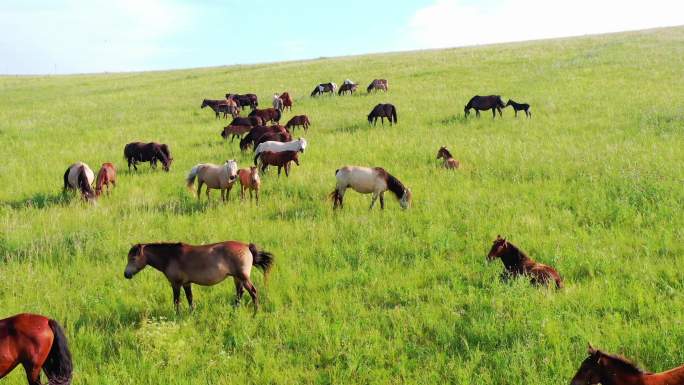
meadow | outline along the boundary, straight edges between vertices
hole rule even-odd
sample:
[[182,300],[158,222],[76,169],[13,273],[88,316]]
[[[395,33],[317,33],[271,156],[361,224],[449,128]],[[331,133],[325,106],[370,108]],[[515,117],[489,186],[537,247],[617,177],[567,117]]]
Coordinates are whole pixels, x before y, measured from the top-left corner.
[[[586,355],[586,343],[632,358],[649,370],[661,371],[684,363],[684,166],[684,27],[626,33],[464,48],[320,59],[308,61],[156,72],[0,78],[0,319],[23,311],[43,314],[60,321],[67,333],[75,363],[74,384],[446,384],[567,384]],[[294,100],[293,114],[307,114],[313,123],[308,132],[295,131],[310,143],[289,177],[277,177],[274,168],[263,175],[261,205],[239,201],[236,188],[225,205],[214,190],[213,202],[199,201],[185,188],[184,179],[193,164],[237,159],[240,168],[252,163],[252,157],[218,135],[226,121],[217,121],[209,109],[200,110],[202,98],[220,98],[227,92],[255,92],[265,106],[274,92],[289,91]],[[275,254],[275,265],[266,285],[259,270],[251,274],[261,297],[261,309],[254,317],[247,297],[240,308],[233,308],[234,286],[230,280],[210,288],[194,287],[196,310],[190,314],[183,297],[180,315],[173,310],[171,289],[161,273],[148,268],[129,281],[122,277],[129,248],[137,242],[180,241],[197,244],[231,240],[250,241]],[[334,170],[345,164],[382,166],[413,190],[413,208],[403,211],[390,193],[386,197],[386,209],[369,211],[370,196],[347,192],[344,210],[333,211],[327,196],[335,185]],[[500,282],[501,262],[486,263],[486,253],[499,233],[541,262],[555,266],[566,281],[563,291],[530,286],[526,280]],[[108,160],[118,167],[119,183],[112,195],[90,205],[61,195],[62,176],[67,166],[80,159],[95,169]],[[133,140],[169,143],[174,159],[170,172],[152,171],[145,163],[136,174],[127,172],[122,147]],[[494,121],[488,111],[479,119],[463,117],[463,105],[474,95],[496,94],[532,105],[533,119],[515,118],[510,108]],[[357,81],[363,90],[352,96],[309,98],[315,84],[346,79]],[[399,125],[370,127],[364,118],[373,106],[381,101],[397,105]],[[443,169],[434,156],[441,145],[447,145],[463,167],[454,173]],[[390,93],[365,94],[365,86],[374,78],[388,78]],[[25,384],[24,370],[17,369],[1,382],[8,385]]]

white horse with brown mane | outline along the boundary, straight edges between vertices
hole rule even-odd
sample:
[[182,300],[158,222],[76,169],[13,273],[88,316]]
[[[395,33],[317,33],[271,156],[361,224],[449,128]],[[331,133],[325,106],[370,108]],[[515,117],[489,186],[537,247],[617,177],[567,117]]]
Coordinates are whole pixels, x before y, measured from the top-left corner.
[[257,160],[260,154],[265,151],[277,152],[290,151],[295,151],[303,153],[308,144],[305,138],[299,138],[299,139],[287,142],[269,141],[263,142],[258,145],[255,151],[254,164],[256,165]]
[[64,183],[64,191],[71,190],[79,190],[84,200],[90,201],[96,198],[95,192],[92,188],[92,184],[95,178],[94,172],[92,170],[88,165],[82,162],[78,162],[69,166],[65,172],[63,177]]
[[373,194],[370,208],[371,210],[379,196],[381,209],[384,209],[384,192],[390,190],[396,197],[399,201],[401,207],[405,209],[409,207],[412,199],[412,195],[411,190],[406,187],[396,178],[380,167],[373,167],[345,166],[335,171],[337,181],[336,188],[330,195],[334,202],[333,208],[343,207],[343,198],[347,188],[351,188],[356,191],[363,194]]
[[207,201],[210,197],[210,189],[220,189],[222,201],[226,201],[229,197],[229,193],[237,179],[237,172],[238,168],[236,160],[227,160],[224,165],[219,166],[211,163],[198,164],[192,168],[186,179],[188,189],[192,189],[196,178],[198,180],[197,195],[199,201],[202,185],[206,183],[206,189]]

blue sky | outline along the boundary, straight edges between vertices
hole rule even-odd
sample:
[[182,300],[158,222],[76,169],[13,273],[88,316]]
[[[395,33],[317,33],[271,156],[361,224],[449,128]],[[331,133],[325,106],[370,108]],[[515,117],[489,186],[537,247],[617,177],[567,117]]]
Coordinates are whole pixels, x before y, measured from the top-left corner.
[[0,4],[0,74],[38,74],[134,71],[255,63],[379,52],[448,47],[620,31],[684,24],[684,7],[679,0],[649,0],[648,5],[627,0],[582,0],[564,1],[542,0],[394,0],[351,0],[343,1],[297,0],[184,1],[176,0],[3,0]]

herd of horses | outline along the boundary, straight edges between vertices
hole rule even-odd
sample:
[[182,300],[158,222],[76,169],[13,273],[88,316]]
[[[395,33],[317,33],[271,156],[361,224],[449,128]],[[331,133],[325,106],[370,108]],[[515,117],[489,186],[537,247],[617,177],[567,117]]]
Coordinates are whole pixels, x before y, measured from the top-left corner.
[[[201,198],[201,188],[206,185],[207,200],[211,189],[220,189],[222,200],[228,200],[232,186],[239,182],[241,186],[241,198],[245,199],[245,192],[254,193],[258,205],[261,182],[259,171],[265,172],[268,166],[275,166],[289,175],[291,162],[299,165],[299,155],[308,147],[305,138],[292,139],[291,131],[298,127],[308,130],[310,122],[306,115],[294,115],[284,127],[278,124],[285,110],[292,111],[292,100],[288,92],[274,95],[272,108],[259,109],[256,94],[226,94],[226,99],[216,100],[204,99],[200,108],[210,107],[218,118],[230,114],[234,119],[221,132],[222,139],[240,138],[239,148],[244,151],[251,147],[254,151],[254,166],[239,169],[236,159],[226,160],[224,164],[199,163],[192,168],[186,178],[186,187],[191,190],[197,180],[197,200]],[[235,304],[239,305],[245,289],[251,298],[255,314],[259,305],[258,292],[250,277],[253,266],[263,271],[265,280],[274,262],[274,255],[251,243],[228,241],[200,246],[181,243],[140,243],[130,247],[123,277],[130,279],[147,266],[160,271],[172,287],[174,308],[179,312],[181,287],[184,291],[190,310],[194,308],[192,285],[213,286],[232,276],[236,292]],[[72,378],[72,358],[63,329],[56,321],[40,315],[22,313],[0,321],[0,379],[21,364],[31,385],[40,384],[40,372],[44,371],[51,385],[69,385]],[[684,385],[684,365],[661,374],[644,372],[626,358],[601,352],[590,345],[585,359],[571,381],[571,385],[632,385]],[[385,207],[384,192],[391,191],[403,209],[409,208],[412,200],[412,191],[382,167],[367,167],[346,165],[335,171],[336,185],[329,197],[333,202],[333,209],[343,208],[345,191],[350,188],[359,193],[372,194],[370,210],[379,199],[381,210]],[[563,279],[553,267],[537,262],[505,238],[497,235],[486,258],[489,262],[499,258],[505,267],[500,279],[504,281],[523,276],[533,284],[563,289]],[[64,190],[79,190],[84,201],[92,201],[117,184],[116,169],[113,163],[103,163],[97,175],[82,161],[69,166],[64,174]],[[173,160],[168,144],[133,142],[123,148],[129,172],[137,171],[138,162],[148,162],[153,170],[160,162],[164,171],[169,171]],[[527,117],[531,117],[530,105],[509,100],[505,105],[499,95],[472,97],[463,109],[465,118],[473,108],[478,116],[481,111],[492,110],[493,117],[505,107],[512,106],[516,113],[523,110]],[[396,109],[392,104],[377,104],[368,116],[368,123],[375,125],[378,119],[388,119],[390,125],[398,123]],[[461,165],[443,145],[438,151],[436,159],[443,159],[443,168],[455,170]],[[332,93],[338,88],[334,82],[318,84],[310,96]],[[367,88],[368,92],[375,90],[388,91],[387,79],[374,79]],[[353,93],[358,86],[346,79],[338,94]],[[247,118],[238,115],[246,108],[252,109]]]

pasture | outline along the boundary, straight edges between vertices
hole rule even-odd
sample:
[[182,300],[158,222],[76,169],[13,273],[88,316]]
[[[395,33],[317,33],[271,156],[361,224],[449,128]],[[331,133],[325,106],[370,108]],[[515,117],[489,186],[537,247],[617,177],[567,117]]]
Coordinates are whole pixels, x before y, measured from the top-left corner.
[[[0,78],[0,319],[21,312],[35,312],[56,319],[66,330],[74,360],[74,384],[126,385],[235,384],[567,384],[586,355],[587,341],[606,351],[625,354],[654,372],[684,364],[684,76],[684,27],[619,34],[455,49],[321,59],[309,61],[142,73]],[[253,155],[219,136],[226,120],[217,121],[212,110],[199,108],[203,98],[218,99],[228,92],[258,94],[261,108],[270,107],[272,93],[289,91],[294,101],[293,111],[284,113],[282,124],[295,115],[308,114],[312,127],[292,133],[307,139],[308,147],[287,179],[272,167],[261,177],[260,205],[240,200],[237,184],[224,205],[215,189],[210,203],[186,190],[184,178],[195,164],[236,159],[240,168],[251,166]],[[137,242],[176,241],[199,244],[226,240],[252,242],[275,255],[275,263],[266,285],[260,271],[251,274],[262,301],[255,317],[248,297],[238,309],[231,307],[236,292],[230,280],[210,288],[194,286],[195,312],[190,314],[183,297],[180,314],[175,314],[170,289],[162,274],[149,267],[129,281],[123,275],[128,249]],[[386,194],[386,209],[369,211],[370,196],[347,191],[344,209],[333,211],[327,196],[335,187],[335,170],[346,164],[383,167],[413,190],[413,206],[404,212],[392,194]],[[524,279],[501,283],[502,262],[486,263],[486,253],[499,233],[540,261],[556,267],[566,284],[561,291],[530,286]],[[96,171],[103,162],[114,162],[118,172],[117,188],[94,205],[61,196],[63,170],[75,161],[84,161]],[[169,143],[174,160],[169,173],[141,164],[138,172],[129,173],[122,155],[125,144],[134,141]],[[498,94],[531,105],[534,118],[515,117],[511,107],[493,121],[489,111],[463,119],[463,105],[475,94]],[[315,84],[349,78],[360,84],[354,96],[308,97]],[[365,117],[378,102],[396,105],[399,124],[370,127]],[[458,170],[445,170],[435,157],[444,144],[461,164]],[[390,92],[366,94],[365,88],[373,78],[388,78]],[[1,382],[8,385],[25,384],[24,372],[17,369]]]

